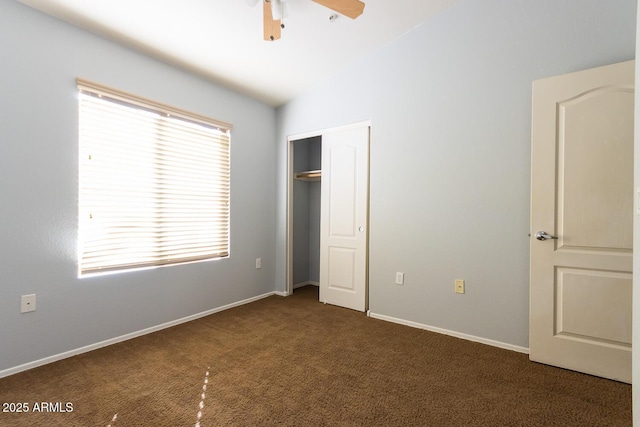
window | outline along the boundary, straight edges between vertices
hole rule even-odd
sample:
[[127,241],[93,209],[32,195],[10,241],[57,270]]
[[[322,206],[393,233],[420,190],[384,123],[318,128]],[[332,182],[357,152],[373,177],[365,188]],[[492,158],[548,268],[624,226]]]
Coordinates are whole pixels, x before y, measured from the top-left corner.
[[79,79],[79,274],[164,265],[227,257],[229,253],[230,135],[231,125],[196,115]]

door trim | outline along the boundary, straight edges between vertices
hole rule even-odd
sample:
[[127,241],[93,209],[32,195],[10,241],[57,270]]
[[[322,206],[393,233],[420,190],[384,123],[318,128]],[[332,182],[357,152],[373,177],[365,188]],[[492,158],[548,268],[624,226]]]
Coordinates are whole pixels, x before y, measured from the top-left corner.
[[364,120],[335,127],[327,128],[290,135],[287,136],[287,186],[286,191],[287,195],[286,224],[286,241],[285,274],[286,286],[285,294],[288,296],[293,294],[293,285],[292,281],[293,275],[293,188],[294,162],[293,153],[294,155],[293,145],[296,141],[304,139],[326,135],[333,132],[337,132],[356,128],[365,127],[371,128],[371,120]]

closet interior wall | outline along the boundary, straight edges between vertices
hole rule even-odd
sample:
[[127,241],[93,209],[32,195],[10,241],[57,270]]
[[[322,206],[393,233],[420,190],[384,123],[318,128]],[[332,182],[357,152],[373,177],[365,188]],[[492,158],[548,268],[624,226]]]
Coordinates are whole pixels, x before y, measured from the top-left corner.
[[320,248],[320,211],[321,179],[309,180],[295,179],[296,173],[321,170],[321,136],[295,141],[293,144],[294,156],[293,205],[293,241],[292,280],[294,289],[309,284],[319,286]]

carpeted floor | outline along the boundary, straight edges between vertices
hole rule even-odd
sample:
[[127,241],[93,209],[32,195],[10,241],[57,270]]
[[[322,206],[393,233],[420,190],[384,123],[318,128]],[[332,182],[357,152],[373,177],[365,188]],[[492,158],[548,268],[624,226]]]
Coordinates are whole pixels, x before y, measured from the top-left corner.
[[285,299],[275,296],[162,331],[1,379],[0,398],[4,409],[15,410],[22,401],[30,407],[27,413],[0,413],[0,426],[195,426],[312,426],[631,426],[631,386],[531,362],[526,355],[365,317],[362,313],[318,303],[317,287],[304,287]]

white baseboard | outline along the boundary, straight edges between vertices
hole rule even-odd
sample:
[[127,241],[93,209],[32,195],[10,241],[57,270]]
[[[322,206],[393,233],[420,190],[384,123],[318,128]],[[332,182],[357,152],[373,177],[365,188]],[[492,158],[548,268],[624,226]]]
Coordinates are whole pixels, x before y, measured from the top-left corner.
[[427,325],[375,313],[368,311],[368,316],[373,318],[387,321],[412,327],[455,337],[496,347],[521,353],[529,354],[529,349],[525,347],[522,347],[506,343],[467,334]]
[[265,294],[243,300],[209,310],[172,321],[110,339],[58,354],[0,371],[0,378],[6,377],[21,372],[57,361],[94,350],[131,339],[184,323],[235,307],[244,305],[279,293],[275,292],[270,292]]
[[[311,281],[304,281],[306,282],[302,282],[293,285],[293,290],[309,285],[319,287],[319,282]],[[276,291],[275,294],[279,296],[286,297],[291,295],[291,293],[287,292]]]
[[314,286],[319,287],[319,282],[311,281],[307,281],[303,282],[296,284],[293,285],[293,289],[296,289],[305,286],[310,285]]

